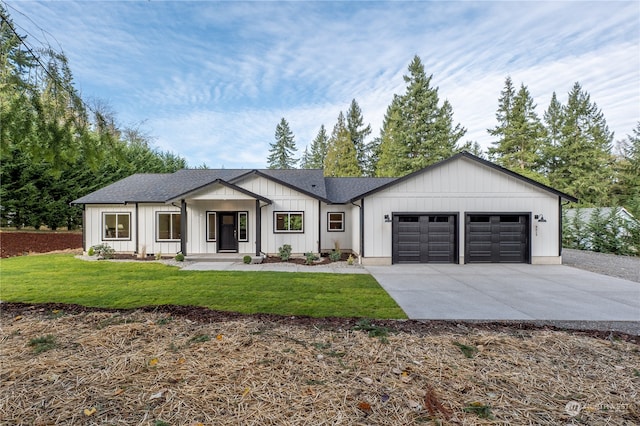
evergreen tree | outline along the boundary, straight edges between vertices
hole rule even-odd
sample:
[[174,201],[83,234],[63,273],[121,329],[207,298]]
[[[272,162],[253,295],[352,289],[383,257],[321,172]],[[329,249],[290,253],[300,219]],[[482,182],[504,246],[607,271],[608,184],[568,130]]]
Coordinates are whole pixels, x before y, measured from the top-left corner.
[[548,177],[552,186],[562,191],[577,197],[583,205],[603,206],[608,204],[610,200],[609,193],[613,177],[611,147],[613,135],[609,130],[604,117],[601,111],[596,104],[591,102],[589,94],[583,90],[579,83],[575,83],[569,94],[567,103],[562,109],[562,124],[559,134],[559,139],[554,158],[555,164],[550,168]]
[[305,147],[305,149],[302,156],[300,160],[300,168],[303,169],[311,169],[310,164],[310,155],[308,151],[308,147]]
[[640,218],[640,120],[633,130],[631,135],[627,135],[626,139],[618,142],[620,155],[616,164],[617,168],[617,194],[620,204],[629,210],[635,217]]
[[485,156],[481,146],[477,141],[467,141],[463,146],[461,150],[462,151],[466,151],[480,158],[485,158]]
[[357,153],[354,145],[343,113],[340,112],[328,143],[327,153],[324,163],[324,175],[333,177],[352,176],[360,176],[362,174],[357,161]]
[[375,168],[375,175],[379,177],[392,177],[399,176],[406,174],[410,171],[406,164],[404,148],[398,127],[401,121],[401,115],[398,95],[394,95],[394,99],[387,109],[384,119],[379,140],[378,157],[378,161]]
[[548,175],[550,171],[556,169],[558,164],[557,160],[558,156],[558,150],[562,139],[563,115],[563,108],[561,104],[557,99],[556,93],[554,91],[548,108],[543,115],[545,130],[545,134],[542,146],[542,172]]
[[317,135],[311,144],[311,149],[309,155],[308,168],[315,169],[323,169],[328,147],[329,139],[324,125],[321,125]]
[[357,153],[352,141],[349,131],[346,127],[339,127],[333,131],[335,135],[330,141],[329,147],[325,161],[324,175],[331,177],[357,177],[363,175],[357,161]]
[[535,111],[535,105],[527,87],[522,84],[518,92],[514,96],[513,87],[510,77],[508,77],[499,102],[499,108],[496,114],[499,124],[494,128],[488,130],[491,135],[498,138],[488,150],[490,157],[502,166],[539,181],[547,181],[540,172],[542,165],[541,145],[544,134],[543,126]]
[[269,155],[267,160],[269,169],[294,169],[297,161],[293,156],[297,149],[295,143],[294,136],[289,127],[289,123],[283,117],[280,122],[276,127],[275,134],[275,142],[270,145]]
[[380,139],[380,158],[376,170],[376,175],[401,176],[447,158],[457,152],[457,143],[467,131],[458,124],[453,126],[452,108],[447,100],[439,107],[438,89],[431,87],[432,76],[427,77],[422,63],[419,57],[415,56],[408,68],[410,74],[403,76],[407,86],[404,95],[395,95],[385,117]]
[[346,118],[347,120],[347,129],[350,134],[352,142],[356,151],[358,164],[362,173],[366,169],[367,165],[368,146],[365,142],[365,138],[371,133],[371,126],[369,125],[364,126],[364,120],[361,109],[355,99],[353,99],[347,112]]

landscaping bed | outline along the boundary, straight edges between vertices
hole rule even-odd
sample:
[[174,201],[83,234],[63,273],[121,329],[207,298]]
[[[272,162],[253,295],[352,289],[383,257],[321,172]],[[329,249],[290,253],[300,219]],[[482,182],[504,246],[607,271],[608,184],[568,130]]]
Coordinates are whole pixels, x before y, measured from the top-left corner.
[[2,424],[128,424],[157,425],[295,424],[394,425],[423,424],[540,424],[636,425],[640,420],[637,390],[640,386],[640,347],[635,336],[598,332],[571,332],[529,325],[473,324],[439,321],[430,322],[297,317],[270,315],[242,315],[192,307],[161,306],[131,310],[90,309],[75,305],[1,304],[0,385]]

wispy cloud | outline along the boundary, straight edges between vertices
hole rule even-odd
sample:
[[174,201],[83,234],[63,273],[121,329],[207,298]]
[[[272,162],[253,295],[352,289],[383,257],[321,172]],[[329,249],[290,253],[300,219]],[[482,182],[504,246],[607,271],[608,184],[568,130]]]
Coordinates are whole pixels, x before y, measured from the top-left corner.
[[[528,86],[542,114],[555,90],[562,101],[575,81],[580,81],[605,114],[611,129],[620,137],[631,130],[640,116],[640,28],[640,5],[636,2],[280,2],[9,2],[54,35],[68,55],[79,87],[88,95],[108,100],[126,124],[146,119],[150,132],[158,137],[158,147],[184,155],[193,166],[204,162],[213,167],[263,167],[276,125],[282,116],[288,119],[301,152],[324,123],[330,132],[338,114],[356,98],[376,135],[393,94],[404,91],[403,75],[413,55],[419,54],[441,97],[453,103],[454,118],[469,130],[466,138],[487,146],[491,141],[485,130],[495,125],[495,112],[506,75]],[[13,13],[13,18],[27,29],[35,28],[25,18]]]

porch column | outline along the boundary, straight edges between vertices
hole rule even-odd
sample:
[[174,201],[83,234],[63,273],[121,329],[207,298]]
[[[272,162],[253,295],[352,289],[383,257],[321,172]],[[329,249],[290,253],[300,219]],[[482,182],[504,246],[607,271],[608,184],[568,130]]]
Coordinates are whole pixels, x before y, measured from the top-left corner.
[[261,214],[260,201],[256,199],[255,204],[255,210],[256,222],[255,226],[256,232],[256,256],[259,256],[261,251]]
[[182,198],[181,203],[181,241],[180,245],[181,249],[181,253],[185,256],[187,255],[187,207],[186,200]]

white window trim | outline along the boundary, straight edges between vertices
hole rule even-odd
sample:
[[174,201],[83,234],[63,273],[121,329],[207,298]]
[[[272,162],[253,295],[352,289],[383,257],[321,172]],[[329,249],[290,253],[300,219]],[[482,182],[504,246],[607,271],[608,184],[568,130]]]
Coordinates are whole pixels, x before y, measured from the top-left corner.
[[[237,230],[238,242],[247,242],[249,239],[249,218],[248,211],[241,211],[237,212]],[[240,216],[243,215],[247,218],[245,219],[245,223],[246,231],[245,229],[246,237],[243,239],[240,238],[241,233],[240,226],[241,223]]]
[[[160,231],[159,226],[160,221],[159,220],[159,215],[176,215],[180,216],[182,213],[175,211],[164,211],[160,212],[156,212],[156,242],[172,242],[181,241],[181,238],[175,238],[163,239],[158,236]],[[170,235],[174,235],[173,225],[173,221],[171,218],[169,222],[170,228]],[[180,234],[180,229],[176,231]]]
[[[102,241],[131,241],[132,234],[131,229],[131,212],[102,212],[102,222],[103,226],[102,231]],[[128,216],[129,220],[129,228],[128,237],[124,238],[118,237],[106,237],[106,215],[116,215],[116,236],[119,232],[118,227],[119,223],[118,216]]]
[[[304,211],[274,211],[273,222],[274,233],[304,233]],[[301,215],[301,226],[302,224],[301,230],[277,230],[277,216],[282,214],[289,215],[289,217],[292,215]]]
[[[216,211],[207,211],[206,214],[206,241],[209,242],[215,242],[217,241],[218,229],[218,224],[217,222],[218,220]],[[209,238],[210,234],[209,229],[210,231],[210,216],[214,216],[215,238],[211,239]]]
[[[345,230],[345,213],[343,212],[327,212],[327,232],[344,232]],[[342,220],[338,221],[332,220],[330,219],[331,215],[340,215]],[[333,229],[329,226],[333,223],[340,223],[341,227],[338,229]]]

